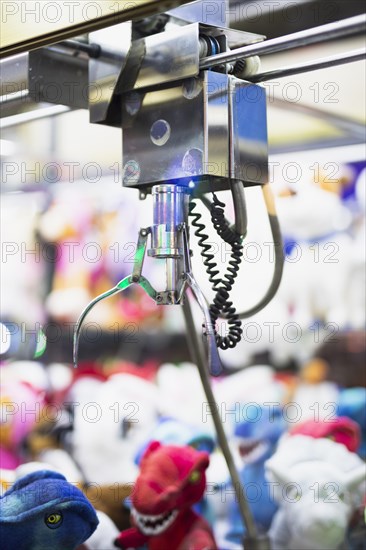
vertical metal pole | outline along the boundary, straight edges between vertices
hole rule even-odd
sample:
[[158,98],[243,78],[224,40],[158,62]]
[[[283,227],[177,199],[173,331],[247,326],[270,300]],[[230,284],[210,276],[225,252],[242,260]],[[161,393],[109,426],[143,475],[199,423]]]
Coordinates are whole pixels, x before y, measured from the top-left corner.
[[228,467],[231,478],[238,503],[241,516],[247,531],[245,550],[263,550],[268,547],[267,538],[265,546],[262,537],[258,537],[257,529],[253,519],[252,514],[241,486],[241,482],[228,443],[221,420],[214,395],[212,390],[208,373],[206,367],[206,363],[204,351],[197,334],[191,308],[188,297],[185,298],[183,308],[186,324],[189,346],[192,357],[198,368],[201,380],[212,416],[217,434],[218,441]]

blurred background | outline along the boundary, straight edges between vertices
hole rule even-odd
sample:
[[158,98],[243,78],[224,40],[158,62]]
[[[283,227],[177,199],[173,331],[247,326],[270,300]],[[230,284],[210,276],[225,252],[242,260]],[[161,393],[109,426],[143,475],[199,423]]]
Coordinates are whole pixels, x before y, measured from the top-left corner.
[[[82,374],[89,380],[84,392],[99,391],[112,375],[132,375],[150,384],[150,389],[137,389],[119,396],[127,402],[141,399],[141,410],[153,411],[147,420],[141,419],[142,435],[128,442],[132,454],[160,416],[177,417],[176,403],[199,382],[193,373],[182,313],[178,307],[159,308],[137,287],[98,305],[88,317],[80,346],[80,372],[72,371],[72,331],[79,314],[92,298],[107,290],[131,272],[138,231],[152,222],[151,196],[140,202],[138,191],[122,188],[122,130],[88,123],[88,111],[60,109],[60,114],[34,120],[25,103],[14,114],[0,119],[1,189],[1,376],[11,402],[18,399],[12,384],[25,384],[33,393],[28,402],[61,406],[66,396],[80,396],[76,383]],[[248,400],[249,392],[235,393],[234,377],[247,373],[238,386],[252,388],[251,400],[262,403],[264,387],[270,397],[283,404],[296,399],[303,411],[313,403],[340,403],[343,391],[366,387],[365,368],[365,189],[366,171],[365,148],[365,61],[361,61],[264,83],[267,92],[270,162],[270,184],[274,192],[283,236],[286,259],[283,280],[276,298],[260,313],[244,322],[242,341],[237,348],[220,354],[226,371],[216,387],[233,377],[233,386],[222,386],[221,399],[227,403]],[[362,13],[363,1],[292,1],[284,11],[282,3],[234,1],[230,4],[231,27],[260,33],[272,38]],[[233,292],[233,302],[241,312],[258,301],[270,283],[274,267],[270,228],[259,188],[246,189],[249,229],[244,245],[244,263]],[[15,456],[9,461],[9,470],[48,448],[44,436],[53,437],[52,447],[66,448],[79,466],[95,475],[99,465],[82,464],[85,453],[67,436],[69,424],[60,427],[54,417],[40,439],[26,446],[35,424],[4,446]],[[263,57],[262,68],[268,70],[364,47],[364,38],[356,37]],[[192,236],[193,270],[207,298],[213,299],[196,240]],[[197,407],[181,413],[180,421],[201,426],[200,412],[203,396],[199,390],[190,397]],[[144,270],[155,287],[164,287],[160,264],[147,259]],[[212,231],[209,238],[220,267],[224,267],[229,256]],[[353,397],[355,405],[364,409],[358,425],[365,430],[365,393]],[[229,192],[222,192],[229,218],[233,218]],[[256,387],[251,369],[257,365],[262,387]],[[197,330],[201,331],[201,313],[195,310]],[[205,223],[210,228],[209,216],[203,211]]]

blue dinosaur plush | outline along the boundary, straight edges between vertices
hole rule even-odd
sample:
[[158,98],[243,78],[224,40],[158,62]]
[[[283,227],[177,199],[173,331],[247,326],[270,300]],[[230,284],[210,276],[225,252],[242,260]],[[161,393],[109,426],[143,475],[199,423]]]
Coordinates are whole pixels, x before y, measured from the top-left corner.
[[95,510],[80,490],[71,484],[61,474],[51,471],[43,470],[31,473],[19,479],[0,499],[0,549],[7,550],[74,550],[91,536],[99,523]]
[[[246,418],[235,426],[234,433],[244,465],[240,472],[241,486],[245,493],[259,533],[263,534],[267,532],[271,524],[274,515],[278,508],[275,502],[265,475],[264,463],[272,455],[276,448],[278,440],[287,427],[282,411],[279,407],[273,408],[251,404],[251,411]],[[245,529],[242,522],[237,501],[233,500],[228,507],[229,530],[226,535],[227,541],[241,545],[245,534]]]
[[205,451],[211,454],[214,449],[216,444],[214,439],[210,432],[201,429],[196,426],[192,426],[170,417],[163,417],[150,434],[149,438],[138,451],[135,457],[135,463],[139,465],[142,457],[152,440],[156,440],[166,445],[188,445],[193,447],[200,451]]

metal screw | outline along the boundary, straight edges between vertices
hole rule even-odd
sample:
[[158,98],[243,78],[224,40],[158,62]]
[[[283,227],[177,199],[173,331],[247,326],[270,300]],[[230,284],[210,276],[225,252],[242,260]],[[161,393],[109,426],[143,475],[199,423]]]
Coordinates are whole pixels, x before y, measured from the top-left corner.
[[125,164],[124,169],[123,184],[134,184],[138,183],[139,180],[141,175],[141,171],[140,166],[138,162],[134,160],[130,160]]
[[162,295],[159,294],[156,296],[156,300],[157,302],[161,302],[163,299]]
[[169,123],[166,120],[160,119],[155,121],[152,126],[150,132],[150,136],[151,140],[154,144],[158,146],[162,146],[166,144],[169,139],[171,135],[171,128]]

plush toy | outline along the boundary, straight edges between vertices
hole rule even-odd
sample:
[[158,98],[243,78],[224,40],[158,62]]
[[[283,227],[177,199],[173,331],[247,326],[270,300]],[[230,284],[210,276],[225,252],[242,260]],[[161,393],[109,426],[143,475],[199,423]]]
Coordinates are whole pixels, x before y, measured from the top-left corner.
[[366,388],[360,387],[355,387],[353,388],[348,388],[344,389],[340,392],[337,407],[337,414],[340,416],[345,416],[351,419],[357,423],[360,429],[361,437],[360,445],[356,452],[364,459],[366,459]]
[[280,308],[281,301],[291,315],[290,319],[297,323],[304,330],[311,330],[315,320],[332,323],[339,327],[345,327],[353,320],[354,312],[350,311],[347,301],[348,287],[351,279],[354,260],[352,256],[353,240],[347,231],[352,221],[351,214],[338,195],[320,188],[313,184],[303,181],[296,186],[296,191],[289,196],[280,198],[277,202],[278,213],[284,238],[287,261],[283,279],[276,302]]
[[[209,432],[199,427],[192,426],[177,420],[169,418],[162,418],[152,432],[150,437],[137,454],[135,460],[138,465],[144,453],[150,443],[154,440],[166,445],[188,445],[199,451],[205,451],[210,454],[214,451],[216,444],[214,439]],[[210,523],[214,518],[214,513],[205,496],[204,498],[193,507],[195,511],[206,518]]]
[[31,550],[74,550],[92,535],[98,524],[98,518],[92,506],[79,489],[67,482],[64,476],[55,472],[44,470],[31,473],[18,480],[0,499],[1,507],[0,521],[1,527],[1,549]]
[[[11,487],[18,480],[36,472],[41,472],[45,470],[63,475],[69,483],[81,489],[89,501],[95,509],[97,517],[99,521],[97,528],[89,538],[76,550],[115,550],[114,541],[120,531],[107,514],[96,508],[103,496],[103,492],[107,490],[107,487],[96,486],[94,491],[89,487],[83,487],[81,480],[80,473],[76,470],[76,466],[72,464],[72,460],[64,451],[58,450],[45,451],[40,459],[47,458],[46,462],[30,462],[23,464],[16,469],[10,472],[8,478],[0,480],[6,488],[1,494]],[[114,498],[116,499],[116,487],[113,487]]]
[[[96,511],[99,522],[98,527],[94,533],[87,540],[84,544],[85,550],[115,550],[114,540],[115,540],[119,533],[119,530],[113,522],[108,515],[101,511]],[[81,548],[77,550],[83,550]]]
[[160,550],[217,549],[216,544],[209,524],[191,509],[192,505],[199,501],[203,496],[206,485],[205,471],[209,463],[209,457],[207,453],[198,451],[188,446],[163,446],[155,440],[149,446],[142,458],[140,465],[140,472],[131,498],[132,502],[132,516],[134,527],[121,533],[116,541],[116,545],[121,548],[137,548],[144,544],[148,545],[149,550]]
[[[1,315],[3,319],[15,320],[18,331],[14,338],[21,335],[21,348],[26,351],[25,341],[28,341],[28,335],[22,330],[26,327],[33,329],[39,325],[40,320],[44,318],[44,311],[42,304],[40,286],[44,280],[44,263],[41,248],[37,242],[36,233],[40,207],[44,197],[43,193],[30,202],[29,196],[7,194],[3,193],[1,199],[1,227],[2,251],[1,284],[4,290],[1,295]],[[23,249],[26,255],[19,253]],[[33,250],[35,253],[27,253]],[[5,341],[2,340],[2,348]]]
[[79,380],[70,393],[69,401],[79,404],[74,407],[74,420],[71,435],[73,457],[82,469],[87,480],[105,485],[116,483],[133,483],[137,477],[138,469],[134,461],[135,454],[147,438],[156,424],[158,412],[158,399],[156,386],[147,380],[127,373],[121,373],[110,376],[105,382],[88,377]]
[[[83,254],[88,243],[92,229],[92,212],[90,200],[73,200],[60,198],[56,201],[50,204],[48,210],[41,215],[39,222],[38,231],[45,243],[50,243],[55,248],[54,271],[51,291],[46,300],[46,310],[52,318],[60,322],[66,322],[74,321],[90,299],[90,271],[96,268],[95,262],[85,261]],[[74,246],[70,254],[70,244]]]
[[[86,493],[95,508],[107,514],[113,521],[120,532],[129,526],[129,511],[123,504],[124,500],[130,496],[133,484],[138,474],[138,468],[134,462],[135,454],[155,426],[157,417],[157,400],[155,384],[138,376],[126,373],[114,374],[107,378],[88,369],[77,377],[63,398],[63,403],[68,405],[68,410],[63,410],[54,429],[59,432],[61,445],[67,450],[81,471]],[[50,458],[46,452],[46,460],[58,467],[57,456]]]
[[301,370],[296,382],[292,387],[288,397],[289,402],[294,403],[298,413],[294,417],[293,422],[301,423],[307,420],[314,419],[319,420],[323,419],[328,420],[335,414],[335,405],[338,399],[339,390],[338,386],[333,382],[326,379],[329,371],[329,366],[328,362],[318,357],[313,357],[301,365]]
[[[159,409],[162,416],[174,418],[184,423],[194,426],[214,434],[212,418],[210,414],[205,414],[207,407],[207,399],[204,392],[196,365],[189,363],[182,363],[178,366],[170,363],[166,363],[161,366],[157,374],[157,383],[159,394]],[[189,400],[185,398],[189,394]]]
[[274,403],[282,403],[286,392],[285,384],[277,378],[275,370],[271,367],[267,365],[255,365],[243,369],[220,380],[214,388],[216,400],[221,408],[226,431],[231,435],[234,424],[224,420],[233,418],[232,410],[235,409],[235,426],[246,419],[242,414],[245,409],[242,405],[243,403],[250,404],[254,403],[260,405],[267,402]]
[[211,434],[203,429],[189,425],[181,421],[176,420],[172,418],[162,418],[157,425],[152,431],[148,440],[142,447],[137,454],[135,460],[138,465],[142,457],[149,444],[153,441],[158,441],[165,445],[188,445],[200,451],[205,451],[209,453],[212,453],[215,447],[215,441]]
[[328,438],[338,443],[345,445],[348,450],[352,452],[356,452],[360,443],[360,431],[358,425],[353,421],[346,417],[337,417],[332,419],[315,421],[316,420],[308,420],[303,423],[297,425],[290,431],[290,435],[305,435],[316,438]]
[[25,440],[40,420],[41,413],[44,402],[44,395],[29,385],[14,380],[14,381],[7,383],[1,385],[1,395],[0,399],[1,411],[0,434],[0,464],[2,469],[13,470],[22,462],[23,458],[22,454],[23,450],[22,446]]
[[[239,451],[244,463],[240,473],[241,484],[244,489],[252,487],[252,495],[250,489],[245,493],[259,533],[267,533],[274,515],[278,508],[271,495],[265,476],[264,462],[273,454],[280,437],[286,428],[286,424],[282,410],[278,406],[272,410],[268,407],[261,407],[252,405],[248,410],[246,419],[236,425],[234,434],[239,446]],[[237,501],[233,500],[229,506],[229,519],[230,527],[226,539],[231,542],[242,543],[245,529],[241,518]]]
[[305,435],[294,435],[283,440],[274,455],[265,464],[268,482],[272,485],[275,498],[280,508],[273,520],[270,531],[271,545],[272,550],[337,550],[345,540],[348,525],[354,512],[362,502],[362,483],[366,477],[366,466],[356,454],[348,451],[345,446],[325,438],[316,439]]

